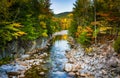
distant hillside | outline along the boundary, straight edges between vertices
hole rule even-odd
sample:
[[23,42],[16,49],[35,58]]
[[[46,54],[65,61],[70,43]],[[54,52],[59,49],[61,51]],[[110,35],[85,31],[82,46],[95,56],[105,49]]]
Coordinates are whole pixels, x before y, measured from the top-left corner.
[[64,13],[55,14],[55,17],[65,17],[72,12],[62,12]]

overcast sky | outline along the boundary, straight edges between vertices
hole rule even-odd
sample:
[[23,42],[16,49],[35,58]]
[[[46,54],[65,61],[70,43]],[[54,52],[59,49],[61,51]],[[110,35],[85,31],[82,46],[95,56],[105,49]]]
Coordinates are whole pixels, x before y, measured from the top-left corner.
[[51,8],[55,14],[62,13],[60,12],[72,11],[73,6],[73,2],[74,4],[76,0],[51,0],[51,5],[52,3]]

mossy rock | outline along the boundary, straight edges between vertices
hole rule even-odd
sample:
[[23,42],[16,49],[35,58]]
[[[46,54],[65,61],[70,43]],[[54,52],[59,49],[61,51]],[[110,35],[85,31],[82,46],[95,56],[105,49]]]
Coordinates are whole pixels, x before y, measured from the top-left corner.
[[[47,68],[43,65],[33,65],[32,68],[31,68],[25,72],[25,78],[47,78],[47,75],[49,71],[49,68]],[[44,74],[41,74],[42,71]]]

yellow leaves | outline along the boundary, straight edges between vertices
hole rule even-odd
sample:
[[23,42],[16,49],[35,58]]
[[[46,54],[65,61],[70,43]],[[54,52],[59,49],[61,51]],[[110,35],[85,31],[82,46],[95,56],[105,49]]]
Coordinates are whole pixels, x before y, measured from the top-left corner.
[[42,26],[42,28],[46,28],[46,23],[42,21],[40,22],[40,26]]
[[106,31],[112,29],[112,27],[100,27],[100,32]]
[[67,21],[67,19],[66,18],[62,18],[61,21],[61,23],[66,23]]
[[70,24],[70,20],[69,20],[66,18],[61,18],[60,21],[61,28],[64,30],[69,28],[67,27],[71,26],[68,24]]
[[44,37],[48,37],[47,33],[45,32],[43,32],[42,35]]
[[46,15],[43,15],[41,14],[37,17],[40,19],[45,19],[46,17]]
[[18,35],[21,36],[26,34],[26,33],[22,31],[20,31],[16,33],[20,34]]
[[108,30],[113,28],[111,27],[106,27]]
[[75,34],[76,37],[80,37],[79,36],[83,34],[81,33],[86,33],[85,37],[86,36],[87,37],[92,37],[93,33],[93,29],[89,26],[84,27],[80,26],[78,26],[77,31]]
[[106,28],[106,27],[100,27],[100,32],[108,30]]
[[13,35],[16,39],[21,36],[26,35],[26,33],[22,31],[17,32],[13,33]]
[[82,26],[78,26],[77,31],[81,31],[82,30]]
[[92,36],[92,34],[91,33],[87,33],[86,36]]
[[72,17],[74,15],[71,13],[67,15],[69,16],[67,17]]
[[100,26],[99,31],[101,34],[106,34],[107,31],[112,29],[112,27],[101,27]]
[[85,51],[88,53],[92,52],[93,50],[93,48],[89,47],[84,49],[86,50]]
[[19,24],[21,23],[11,23],[13,24],[6,25],[5,28],[6,29],[16,32],[20,31],[19,28],[23,26]]
[[13,23],[12,26],[15,27],[20,27],[23,26],[19,23]]
[[65,17],[64,22],[67,22],[67,19]]
[[82,32],[88,32],[88,30],[87,29],[83,29]]

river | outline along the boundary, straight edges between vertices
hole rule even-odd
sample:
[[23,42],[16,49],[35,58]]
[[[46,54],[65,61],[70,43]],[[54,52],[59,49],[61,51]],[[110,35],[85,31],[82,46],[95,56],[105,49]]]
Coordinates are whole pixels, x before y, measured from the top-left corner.
[[[70,76],[67,72],[64,71],[64,65],[68,60],[65,55],[66,53],[66,49],[67,51],[70,50],[70,45],[68,41],[67,42],[67,37],[68,37],[66,33],[67,31],[60,32],[63,34],[61,36],[60,33],[57,33],[53,34],[57,37],[53,38],[52,45],[49,50],[48,52],[49,56],[46,57],[42,60],[46,60],[41,62],[47,62],[45,63],[40,63],[40,65],[35,65],[31,66],[32,67],[28,70],[27,71],[26,73],[25,71],[25,78],[74,78],[74,76]],[[40,62],[41,59],[37,58],[37,60],[35,57],[35,59],[20,61],[16,61],[16,63],[12,64],[8,64],[0,66],[0,78],[8,78],[7,73],[8,72],[18,72],[19,70],[23,71],[21,70],[26,70],[27,66],[28,67],[30,67],[30,65],[30,61],[34,61],[34,64],[36,60],[36,63]],[[21,63],[25,65],[26,63],[29,64],[28,66],[27,65],[25,66],[21,65]],[[20,77],[15,77],[14,75],[14,78],[18,78]],[[41,76],[40,73],[43,73]],[[58,34],[59,36],[56,35]]]
[[50,51],[51,55],[51,61],[52,69],[50,70],[50,74],[49,78],[73,78],[73,77],[68,75],[64,70],[64,64],[68,61],[65,55],[66,53],[65,54],[66,50],[70,50],[70,46],[67,40],[56,40],[53,45]]

